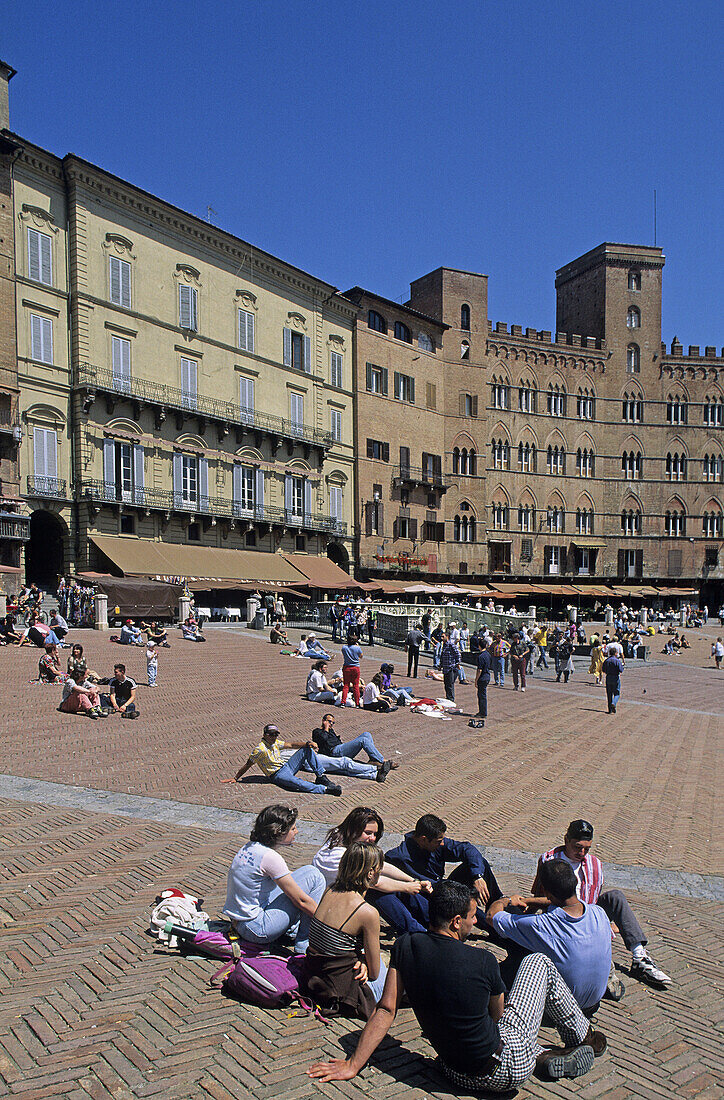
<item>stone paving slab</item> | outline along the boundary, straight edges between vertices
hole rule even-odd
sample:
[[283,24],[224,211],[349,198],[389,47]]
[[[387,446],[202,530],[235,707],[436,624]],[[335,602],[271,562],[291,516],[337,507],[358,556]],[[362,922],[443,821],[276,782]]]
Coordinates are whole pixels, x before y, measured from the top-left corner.
[[[338,713],[338,730],[345,738],[369,729],[386,755],[396,756],[403,764],[383,785],[344,779],[342,799],[294,795],[303,818],[330,825],[361,801],[375,803],[389,827],[403,832],[432,807],[447,820],[451,834],[472,835],[484,846],[536,853],[559,840],[569,819],[584,815],[596,823],[596,851],[609,863],[699,874],[719,873],[723,865],[719,798],[724,674],[690,666],[630,666],[625,673],[623,698],[617,716],[606,715],[603,689],[594,685],[582,663],[569,685],[557,684],[550,673],[531,680],[526,694],[490,687],[490,719],[484,731],[466,727],[475,706],[473,685],[457,686],[458,698],[465,714],[447,722],[412,715],[406,709],[387,716],[347,709]],[[209,629],[209,642],[202,646],[173,639],[173,649],[161,651],[158,689],[146,687],[143,650],[117,646],[95,631],[80,632],[90,666],[107,673],[120,658],[139,681],[140,719],[131,723],[115,717],[97,722],[56,712],[60,688],[28,682],[37,670],[38,650],[0,648],[0,678],[9,702],[0,714],[0,773],[102,790],[256,813],[276,792],[259,774],[234,787],[220,784],[247,756],[265,722],[274,719],[292,739],[307,736],[323,709],[301,698],[309,663],[282,656],[256,633],[238,630]],[[364,653],[363,672],[371,673],[387,658],[401,668],[401,654],[377,647]],[[420,676],[413,686],[437,696],[443,685]]]
[[[190,804],[74,787],[36,780],[0,775],[0,797],[40,803],[44,805],[89,810],[189,827],[249,835],[255,817],[253,813],[232,811],[212,806],[201,807]],[[724,901],[724,877],[606,864],[604,870],[606,886],[642,892]],[[476,844],[496,871],[516,873],[533,882],[538,854]],[[322,845],[328,831],[326,825],[299,820],[299,843]],[[386,830],[384,840],[386,849],[396,846],[403,841],[403,834]],[[472,843],[477,843],[477,837],[467,836]]]
[[[238,835],[5,799],[0,801],[3,950],[0,967],[0,1094],[32,1100],[60,1095],[71,1100],[141,1097],[290,1098],[322,1096],[419,1100],[457,1095],[438,1074],[410,1010],[403,1010],[371,1066],[355,1082],[321,1086],[307,1079],[304,1070],[317,1057],[343,1056],[355,1041],[361,1026],[340,1020],[325,1028],[315,1020],[228,1002],[207,984],[216,964],[161,951],[144,932],[150,902],[164,885],[182,885],[205,896],[207,911],[216,916],[225,896],[226,871],[239,842]],[[722,1095],[722,965],[720,910],[710,901],[640,895],[630,897],[650,935],[654,954],[675,980],[668,992],[656,991],[626,977],[627,957],[616,943],[614,953],[628,988],[621,1004],[603,1003],[596,1022],[609,1036],[609,1051],[584,1079],[554,1085],[534,1080],[517,1094],[521,1097],[575,1096],[616,1100],[681,1096],[704,1100]],[[312,849],[299,845],[292,865],[308,860]],[[519,889],[525,882],[504,874],[504,889]]]

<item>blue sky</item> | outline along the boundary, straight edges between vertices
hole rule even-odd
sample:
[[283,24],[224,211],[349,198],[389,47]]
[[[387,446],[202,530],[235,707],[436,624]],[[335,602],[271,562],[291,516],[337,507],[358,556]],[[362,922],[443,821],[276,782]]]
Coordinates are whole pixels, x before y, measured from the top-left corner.
[[369,0],[364,5],[343,0],[213,0],[111,4],[99,0],[6,0],[0,56],[19,71],[11,85],[11,128],[58,154],[76,153],[203,218],[211,204],[216,224],[342,288],[358,284],[403,301],[411,280],[442,264],[489,274],[489,318],[541,328],[555,328],[554,270],[602,241],[653,244],[653,188],[658,196],[658,242],[665,251],[663,338],[722,347],[722,157],[721,64],[723,5],[713,2],[639,4],[464,0]]

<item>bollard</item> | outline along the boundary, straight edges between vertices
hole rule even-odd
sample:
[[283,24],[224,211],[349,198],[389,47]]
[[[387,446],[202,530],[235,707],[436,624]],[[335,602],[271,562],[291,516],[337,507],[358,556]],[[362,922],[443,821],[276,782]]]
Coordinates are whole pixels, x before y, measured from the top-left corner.
[[107,604],[108,598],[106,593],[97,592],[94,596],[94,629],[104,631],[108,630]]
[[529,605],[528,612],[528,616],[534,623],[536,620],[537,609],[535,605]]
[[179,621],[184,622],[189,616],[191,608],[191,602],[190,597],[184,596],[179,597]]

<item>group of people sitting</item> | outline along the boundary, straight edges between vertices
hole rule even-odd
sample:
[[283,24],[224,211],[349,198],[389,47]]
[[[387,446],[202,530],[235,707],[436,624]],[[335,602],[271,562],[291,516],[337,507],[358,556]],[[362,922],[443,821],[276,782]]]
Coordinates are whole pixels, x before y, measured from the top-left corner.
[[[589,1022],[604,995],[618,1002],[626,991],[612,962],[611,943],[614,925],[631,954],[630,975],[661,989],[672,982],[646,952],[647,939],[622,891],[605,889],[601,863],[592,852],[594,826],[584,819],[571,821],[561,844],[540,855],[529,896],[503,896],[490,864],[473,844],[448,838],[445,822],[433,814],[424,814],[398,845],[384,853],[380,846],[385,826],[373,808],[358,806],[330,831],[311,863],[291,873],[283,854],[297,837],[297,810],[278,804],[267,806],[257,817],[248,843],[237,853],[230,868],[224,910],[240,940],[265,946],[290,937],[297,955],[305,954],[301,985],[327,1015],[339,1014],[368,1021],[354,1053],[346,1059],[316,1064],[307,1072],[324,1081],[351,1079],[360,1071],[387,1033],[405,996],[446,1075],[458,1089],[500,1092],[523,1085],[537,1067],[551,1079],[581,1076],[606,1049],[606,1037]],[[544,1013],[558,1030],[564,1047],[543,1051],[537,1038]],[[464,945],[474,929],[508,954],[501,966],[492,952]],[[383,960],[380,944],[381,917],[395,938],[388,967]],[[458,866],[445,878],[448,863]]]
[[149,624],[142,622],[137,626],[130,617],[123,623],[119,636],[111,635],[110,641],[116,641],[124,645],[144,646],[151,642],[156,646],[170,648],[167,629],[155,620]]
[[[58,710],[65,713],[82,714],[92,719],[104,718],[114,714],[130,719],[138,718],[139,712],[136,703],[136,682],[126,674],[126,665],[120,663],[114,664],[114,676],[102,681],[95,672],[88,671],[81,646],[76,644],[73,648],[73,654],[68,663],[68,674],[63,676],[63,695]],[[107,692],[100,692],[100,687],[105,685],[109,688]]]
[[49,642],[60,647],[67,644],[65,640],[69,627],[67,622],[60,613],[60,609],[54,609],[48,625],[42,620],[39,608],[32,608],[25,614],[24,627],[17,623],[18,611],[8,611],[0,622],[0,645],[12,645],[19,646],[32,645],[43,649]]

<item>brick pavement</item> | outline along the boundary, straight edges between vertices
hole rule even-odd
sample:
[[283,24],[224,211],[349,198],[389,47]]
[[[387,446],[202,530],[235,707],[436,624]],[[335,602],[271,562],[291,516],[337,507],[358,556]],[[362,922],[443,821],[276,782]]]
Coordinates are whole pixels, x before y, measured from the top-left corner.
[[[0,1094],[31,1100],[56,1096],[74,1100],[125,1100],[130,1097],[295,1098],[315,1095],[420,1100],[454,1095],[432,1066],[431,1053],[409,1010],[403,1010],[374,1062],[356,1082],[322,1087],[303,1075],[312,1059],[345,1053],[359,1031],[357,1023],[336,1021],[328,1029],[312,1019],[259,1010],[228,1001],[207,985],[216,964],[160,951],[144,931],[149,902],[162,886],[179,883],[204,895],[208,911],[216,915],[225,897],[226,869],[239,841],[232,835],[2,799],[0,803],[0,840],[6,855],[1,872],[4,952],[0,964]],[[675,979],[668,992],[657,992],[628,979],[626,997],[619,1005],[603,1002],[597,1024],[609,1035],[609,1051],[586,1077],[554,1086],[534,1079],[519,1095],[533,1097],[574,1096],[611,1100],[668,1098],[674,1095],[709,1100],[722,1095],[721,993],[722,986],[720,914],[711,902],[631,895],[633,903],[650,932],[656,957]],[[512,889],[523,883],[506,874],[503,888]],[[625,974],[626,957],[617,945],[615,955]],[[299,848],[294,864],[309,857],[310,849]]]
[[[594,685],[584,663],[568,685],[556,684],[551,673],[532,679],[526,695],[490,687],[490,720],[484,732],[468,730],[467,721],[474,708],[474,687],[457,687],[465,714],[446,723],[400,711],[387,717],[348,709],[338,715],[338,728],[345,737],[370,729],[384,753],[398,753],[403,766],[383,785],[345,779],[342,799],[294,795],[302,817],[330,824],[362,799],[375,803],[390,827],[403,831],[433,805],[456,833],[461,831],[482,844],[536,852],[556,841],[570,818],[584,814],[597,823],[597,850],[604,859],[623,864],[709,873],[722,868],[721,846],[716,844],[724,672],[679,665],[630,666],[625,673],[623,697],[618,716],[607,716],[603,689]],[[0,649],[0,678],[11,702],[0,718],[0,773],[254,812],[268,802],[274,790],[256,774],[234,787],[219,784],[247,755],[265,721],[273,719],[293,736],[306,735],[321,715],[321,708],[302,699],[307,663],[281,656],[259,636],[237,630],[212,630],[204,647],[178,641],[160,656],[159,688],[138,687],[142,718],[130,723],[115,717],[97,722],[56,712],[59,688],[27,682],[36,672],[38,650]],[[109,671],[113,660],[126,659],[130,673],[145,682],[144,651],[111,644],[105,636],[81,631],[90,666]],[[362,668],[372,670],[391,653],[377,646]],[[420,677],[419,688],[441,695],[442,684]],[[401,653],[391,657],[400,670]]]

